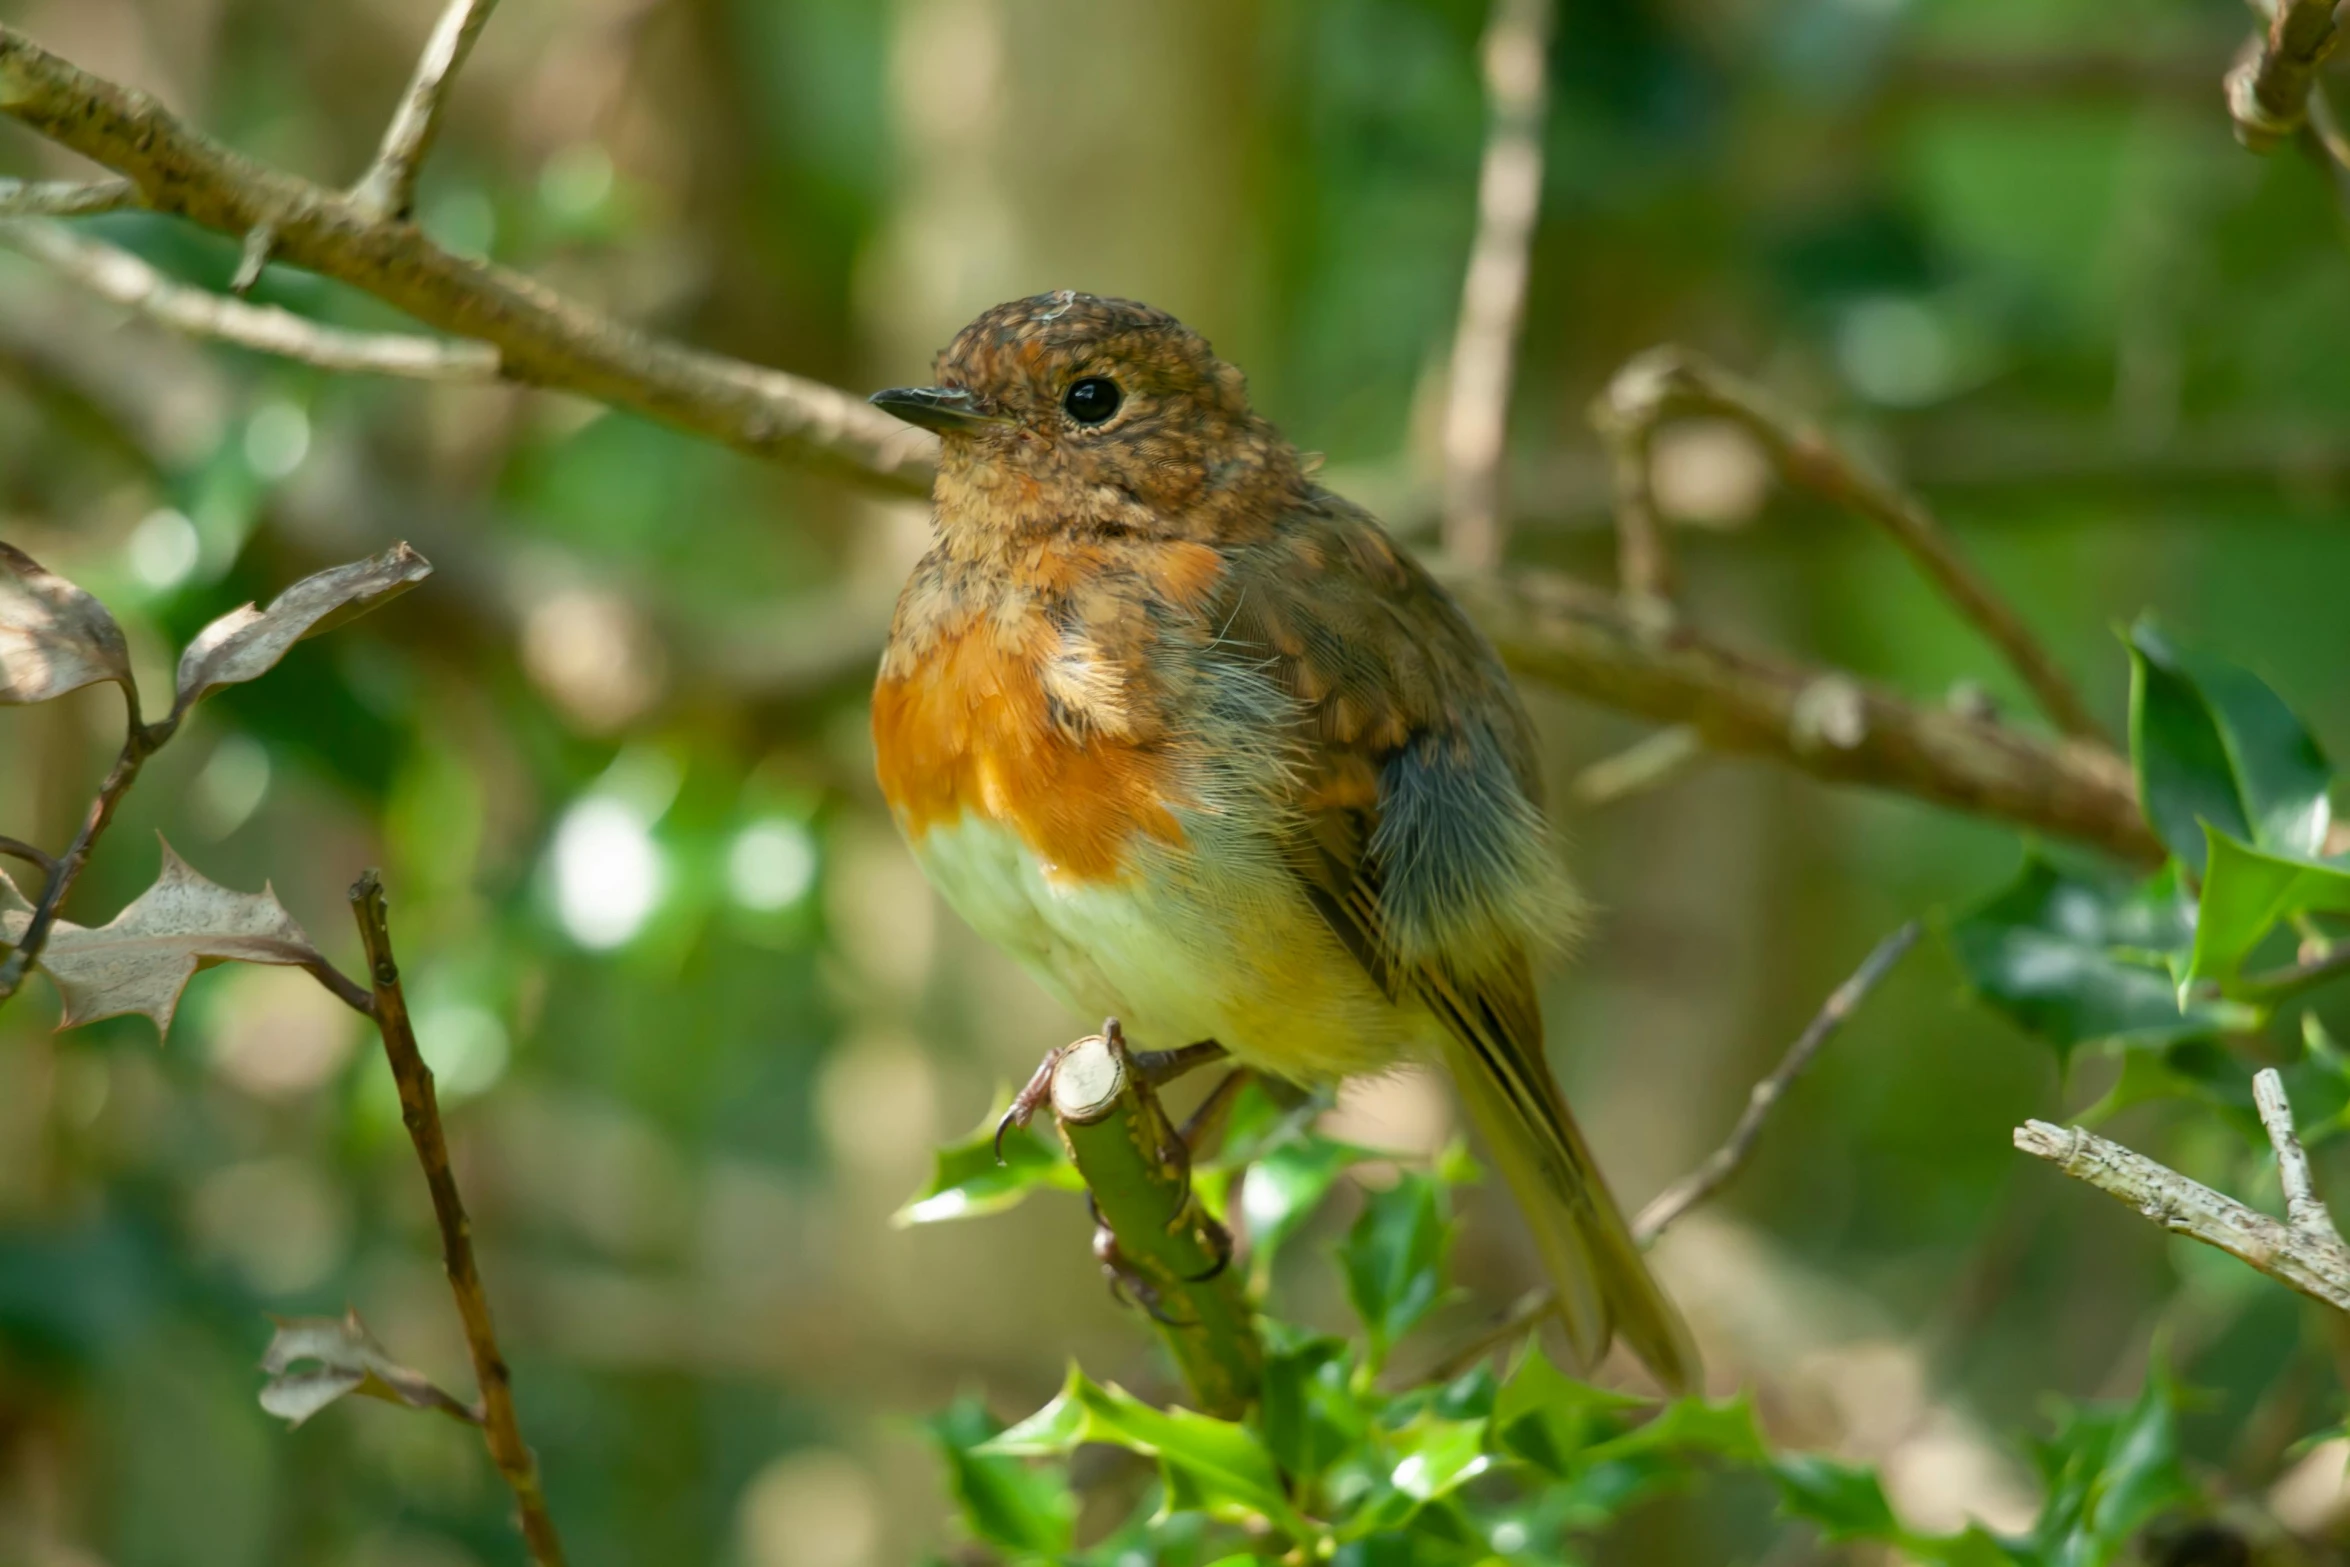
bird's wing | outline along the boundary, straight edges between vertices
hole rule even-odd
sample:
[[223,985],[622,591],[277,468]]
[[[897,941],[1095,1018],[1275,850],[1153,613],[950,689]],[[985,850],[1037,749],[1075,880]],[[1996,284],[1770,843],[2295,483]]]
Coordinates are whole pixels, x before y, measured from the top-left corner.
[[1587,1363],[1604,1352],[1611,1331],[1621,1331],[1668,1386],[1690,1383],[1695,1362],[1677,1313],[1652,1281],[1547,1065],[1529,952],[1563,937],[1574,905],[1544,823],[1529,722],[1495,654],[1448,594],[1361,512],[1332,497],[1322,497],[1236,560],[1221,640],[1262,664],[1299,704],[1304,730],[1289,803],[1285,859],[1324,919],[1389,995],[1422,1003],[1446,1028],[1449,1060],[1467,1108],[1519,1198],[1556,1285],[1571,1341]]

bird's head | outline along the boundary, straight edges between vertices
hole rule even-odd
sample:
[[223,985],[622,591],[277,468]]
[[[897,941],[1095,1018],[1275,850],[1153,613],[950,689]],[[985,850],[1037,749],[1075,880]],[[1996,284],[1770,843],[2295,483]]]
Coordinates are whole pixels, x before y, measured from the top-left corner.
[[943,438],[938,497],[941,527],[1000,535],[1071,529],[1198,537],[1229,535],[1245,515],[1301,483],[1296,454],[1248,405],[1242,373],[1215,357],[1206,341],[1161,310],[1130,301],[1063,291],[994,306],[963,329],[937,359],[935,384],[875,393],[874,404]]

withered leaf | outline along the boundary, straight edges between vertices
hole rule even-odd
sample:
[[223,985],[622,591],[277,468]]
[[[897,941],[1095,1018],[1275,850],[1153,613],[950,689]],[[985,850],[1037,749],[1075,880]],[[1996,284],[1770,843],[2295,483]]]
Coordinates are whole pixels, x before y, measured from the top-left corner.
[[355,1393],[412,1407],[437,1409],[470,1423],[480,1423],[471,1407],[431,1383],[424,1375],[396,1363],[371,1335],[354,1309],[342,1317],[272,1318],[277,1328],[259,1366],[270,1377],[258,1397],[264,1410],[297,1426],[341,1397]]
[[127,691],[135,691],[124,635],[112,616],[92,595],[43,567],[13,546],[0,542],[0,704],[40,703],[98,681],[115,680]]
[[[185,864],[165,841],[160,876],[150,888],[103,927],[88,928],[60,920],[54,925],[38,960],[56,986],[65,1005],[61,1028],[134,1012],[149,1016],[166,1036],[186,981],[198,970],[225,961],[297,966],[317,960],[315,949],[266,885],[261,894],[243,894],[221,887]],[[4,873],[0,871],[0,942],[17,943],[29,926],[32,910]]]
[[212,622],[190,643],[179,662],[174,713],[183,713],[218,686],[250,681],[269,671],[295,643],[339,626],[402,593],[431,574],[430,563],[404,542],[376,556],[320,571],[288,587],[263,610],[250,603]]

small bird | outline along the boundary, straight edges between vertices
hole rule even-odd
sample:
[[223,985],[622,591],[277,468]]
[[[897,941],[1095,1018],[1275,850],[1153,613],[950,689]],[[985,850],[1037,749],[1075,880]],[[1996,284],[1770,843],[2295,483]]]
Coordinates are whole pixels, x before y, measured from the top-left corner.
[[1133,302],[1064,291],[1002,304],[975,319],[936,360],[936,385],[878,392],[874,404],[941,435],[933,543],[901,593],[873,700],[880,787],[923,870],[960,915],[1081,1012],[1114,1015],[1137,1042],[1163,1049],[1213,1040],[1247,1068],[1306,1085],[1441,1059],[1537,1240],[1574,1353],[1589,1367],[1620,1333],[1666,1388],[1687,1390],[1700,1374],[1686,1327],[1648,1270],[1547,1065],[1531,956],[1572,924],[1575,903],[1544,818],[1530,723],[1494,651],[1449,595],[1360,508],[1314,484],[1300,455],[1247,401],[1243,376],[1168,313]]

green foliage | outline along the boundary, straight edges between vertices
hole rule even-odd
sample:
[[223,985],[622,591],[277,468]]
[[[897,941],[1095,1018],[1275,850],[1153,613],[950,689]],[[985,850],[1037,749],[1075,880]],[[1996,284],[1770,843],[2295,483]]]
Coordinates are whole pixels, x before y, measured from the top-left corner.
[[[2066,1060],[2084,1044],[2125,1051],[2122,1073],[2091,1117],[2157,1098],[2187,1097],[2216,1109],[2255,1143],[2264,1141],[2251,1107],[2249,1071],[2227,1048],[2235,1036],[2267,1031],[2300,1057],[2285,1067],[2288,1090],[2321,1139],[2344,1102],[2343,1072],[2315,1012],[2302,1012],[2298,1031],[2273,1028],[2276,1007],[2339,976],[2338,964],[2295,962],[2293,934],[2335,950],[2322,917],[2350,914],[2350,869],[2320,857],[2331,821],[2329,765],[2308,729],[2257,675],[2141,621],[2125,635],[2132,668],[2132,757],[2148,818],[2174,856],[2161,870],[2135,885],[2063,868],[2032,851],[2013,884],[1949,924],[1949,942],[1977,995]],[[2250,968],[2265,951],[2275,967]]]
[[1003,1095],[968,1137],[934,1150],[932,1178],[898,1210],[892,1221],[903,1227],[999,1213],[1018,1204],[1036,1189],[1083,1190],[1083,1183],[1058,1142],[1035,1127],[1009,1129],[998,1139],[998,1127],[1010,1098]]
[[[1825,1455],[1776,1450],[1746,1398],[1655,1400],[1592,1385],[1563,1373],[1530,1338],[1501,1377],[1481,1364],[1455,1377],[1390,1388],[1377,1373],[1389,1349],[1448,1295],[1449,1188],[1472,1171],[1448,1158],[1370,1193],[1335,1259],[1358,1317],[1359,1341],[1262,1320],[1267,1351],[1261,1401],[1239,1422],[1149,1404],[1072,1366],[1057,1397],[1006,1430],[969,1398],[930,1423],[968,1532],[1014,1561],[1062,1560],[1113,1567],[1305,1559],[1404,1567],[1580,1561],[1579,1544],[1660,1497],[1689,1494],[1741,1475],[1768,1486],[1782,1518],[1830,1543],[1870,1542],[1934,1567],[2097,1567],[2122,1560],[2150,1524],[2201,1515],[2206,1505],[2178,1463],[2175,1386],[2158,1371],[2128,1407],[2066,1409],[2031,1453],[2046,1485],[2046,1506],[2027,1534],[2002,1540],[1977,1525],[1945,1536],[1905,1526],[1873,1469]],[[1152,1465],[1157,1481],[1099,1541],[1071,1543],[1078,1491],[1067,1462],[1086,1445],[1122,1450]],[[1257,1140],[1260,1160],[1297,1147],[1315,1168],[1332,1155],[1295,1123]]]

